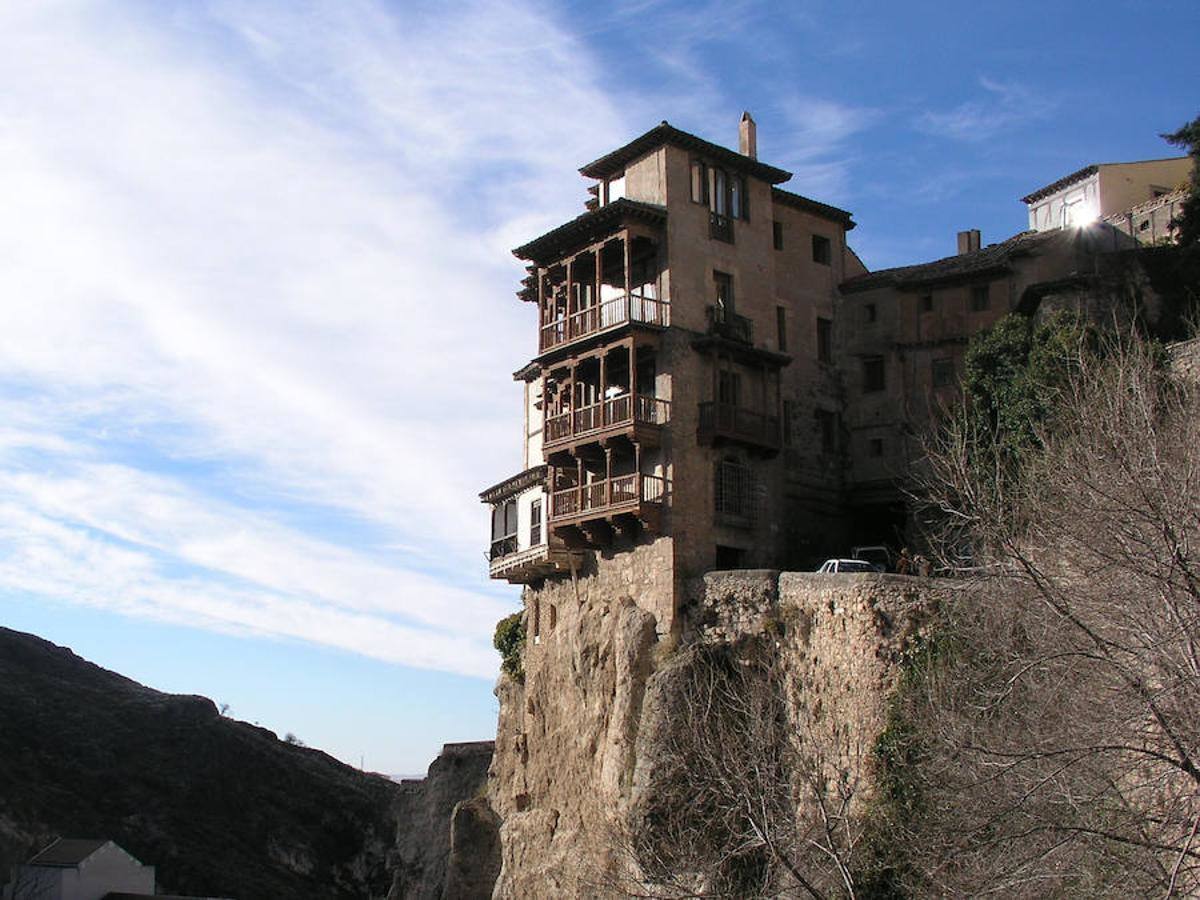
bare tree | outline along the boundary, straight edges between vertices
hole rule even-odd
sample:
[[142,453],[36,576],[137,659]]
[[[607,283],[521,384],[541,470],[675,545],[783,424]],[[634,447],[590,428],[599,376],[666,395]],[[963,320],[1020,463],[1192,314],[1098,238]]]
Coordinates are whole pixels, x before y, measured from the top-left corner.
[[853,860],[861,829],[849,813],[856,785],[821,754],[822,742],[809,739],[800,712],[789,699],[785,675],[771,640],[757,637],[732,646],[698,646],[689,650],[671,697],[671,720],[653,754],[661,762],[643,802],[632,818],[614,830],[615,842],[635,875],[618,884],[622,894],[658,898],[709,897],[855,897]]
[[903,759],[889,774],[907,798],[906,814],[891,818],[898,865],[896,881],[910,892],[960,896],[1177,896],[1200,891],[1200,410],[1195,388],[1172,381],[1154,348],[1133,339],[1115,343],[1099,358],[1082,352],[1052,414],[1015,467],[960,422],[930,454],[926,493],[938,515],[940,544],[948,558],[967,540],[984,569],[946,614],[938,656],[908,687],[896,709],[895,727],[911,737]]

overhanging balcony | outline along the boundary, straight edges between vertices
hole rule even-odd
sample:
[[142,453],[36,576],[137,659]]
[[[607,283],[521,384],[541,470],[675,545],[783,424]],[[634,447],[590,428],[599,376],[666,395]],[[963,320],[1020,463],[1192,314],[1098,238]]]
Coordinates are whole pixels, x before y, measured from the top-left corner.
[[542,326],[540,333],[539,352],[545,352],[630,323],[637,323],[655,327],[666,327],[670,325],[669,304],[654,298],[631,292],[626,295],[604,301],[577,311]]
[[558,546],[552,547],[544,543],[522,549],[518,549],[518,542],[515,535],[500,541],[493,542],[489,556],[489,576],[494,579],[504,579],[512,583],[526,583],[570,571],[574,557],[575,565],[579,564],[579,554]]
[[659,527],[662,506],[667,492],[667,481],[659,476],[630,473],[554,491],[551,496],[550,526],[558,530],[566,526],[586,526],[590,521],[610,521],[619,516],[632,516],[655,530]]
[[778,452],[781,447],[781,437],[778,417],[751,410],[734,404],[707,401],[699,404],[699,423],[697,438],[702,445],[715,445],[725,442],[733,442],[773,454]]
[[670,403],[652,396],[624,394],[601,402],[546,418],[543,439],[546,453],[563,450],[584,442],[601,440],[620,435],[625,436],[649,446],[658,445],[661,428],[669,419]]

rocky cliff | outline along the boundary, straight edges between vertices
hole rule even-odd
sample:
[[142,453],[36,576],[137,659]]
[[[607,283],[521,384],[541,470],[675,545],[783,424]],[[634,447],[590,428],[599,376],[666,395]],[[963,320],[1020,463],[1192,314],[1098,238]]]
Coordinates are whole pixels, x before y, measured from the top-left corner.
[[[681,785],[706,783],[700,767],[725,768],[722,744],[711,740],[707,723],[695,719],[695,688],[715,685],[712,659],[732,660],[724,670],[737,678],[737,694],[762,695],[765,705],[728,732],[731,746],[758,727],[755,717],[780,720],[782,752],[773,757],[778,781],[787,785],[794,810],[785,814],[794,832],[806,811],[837,802],[843,822],[863,819],[876,792],[875,747],[887,726],[888,698],[897,685],[905,655],[941,594],[932,582],[893,576],[745,572],[711,573],[689,587],[679,633],[657,638],[654,617],[629,597],[594,596],[565,582],[543,586],[537,599],[556,608],[555,624],[526,648],[524,681],[503,677],[497,687],[501,711],[487,799],[500,820],[501,870],[495,886],[496,897],[597,896],[644,888],[655,879],[653,854],[679,840],[672,811],[690,800],[678,795]],[[711,886],[711,873],[695,872],[688,891]],[[817,786],[812,794],[796,793],[800,781]],[[780,696],[759,690],[756,679],[771,686]]]

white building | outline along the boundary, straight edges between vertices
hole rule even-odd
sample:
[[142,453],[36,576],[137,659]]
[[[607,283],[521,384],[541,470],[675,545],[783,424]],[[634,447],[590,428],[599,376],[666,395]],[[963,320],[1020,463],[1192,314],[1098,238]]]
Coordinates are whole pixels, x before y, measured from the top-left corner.
[[111,840],[89,839],[58,839],[23,865],[16,866],[3,894],[4,900],[101,900],[111,894],[119,893],[154,896],[156,886],[154,866],[145,866]]
[[1042,231],[1074,225],[1080,226],[1101,218],[1116,216],[1157,198],[1172,194],[1189,178],[1192,163],[1188,156],[1172,158],[1123,163],[1110,163],[1089,165],[1022,198],[1029,211],[1029,230]]

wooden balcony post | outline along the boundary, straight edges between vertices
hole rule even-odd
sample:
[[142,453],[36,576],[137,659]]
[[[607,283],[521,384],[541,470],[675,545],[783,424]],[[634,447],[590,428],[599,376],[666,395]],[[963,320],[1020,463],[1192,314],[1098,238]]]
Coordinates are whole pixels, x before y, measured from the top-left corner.
[[[549,506],[547,518],[549,520],[555,516],[555,495],[557,483],[557,471],[556,467],[552,465],[548,465],[547,470],[547,475],[549,491]],[[549,530],[547,530],[547,538],[549,538]]]
[[606,467],[605,504],[606,508],[610,508],[612,504],[612,451],[611,447],[605,447]]
[[580,514],[583,510],[583,498],[584,494],[583,479],[583,466],[581,458],[577,458],[577,505],[576,512]]
[[573,331],[573,314],[576,310],[573,300],[573,258],[566,261],[566,281],[567,303],[566,336],[568,340],[576,336]]
[[628,349],[629,397],[632,424],[636,427],[639,420],[637,394],[638,371],[637,366],[637,347],[635,339],[631,339]]
[[606,244],[602,243],[595,249],[594,266],[594,274],[595,288],[594,303],[596,308],[597,322],[598,327],[603,316],[602,294],[603,274],[603,249]]
[[632,321],[631,272],[631,247],[630,234],[627,229],[622,235],[623,241],[624,267],[624,284],[626,321]]
[[635,460],[635,473],[636,495],[637,503],[640,508],[643,501],[644,489],[641,467],[641,447],[640,442],[634,442]]
[[601,427],[608,425],[607,404],[607,351],[602,350],[599,357],[599,384],[600,406],[600,416],[599,423]]

